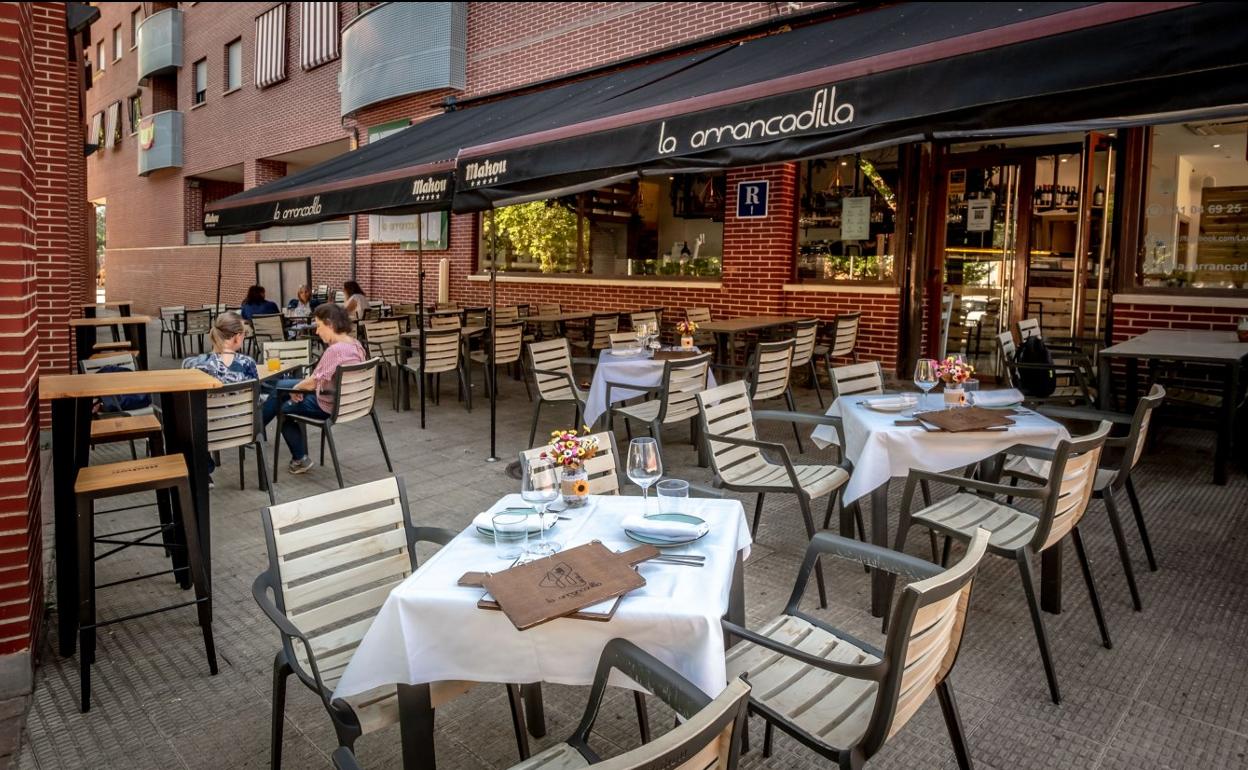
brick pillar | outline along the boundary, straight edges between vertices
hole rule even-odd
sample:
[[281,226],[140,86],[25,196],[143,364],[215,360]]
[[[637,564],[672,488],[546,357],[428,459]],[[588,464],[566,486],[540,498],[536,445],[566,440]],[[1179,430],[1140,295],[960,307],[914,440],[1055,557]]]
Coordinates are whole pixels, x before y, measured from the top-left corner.
[[[42,553],[37,409],[38,319],[36,276],[39,268],[38,239],[45,236],[37,221],[39,205],[36,103],[45,96],[36,85],[36,57],[49,55],[40,38],[47,34],[47,9],[30,4],[0,3],[0,58],[5,64],[0,82],[0,142],[6,151],[0,154],[0,301],[6,310],[0,325],[0,688],[12,689],[9,674],[25,671],[25,683],[29,687],[29,652],[37,637],[42,615]],[[64,38],[63,22],[58,34]],[[10,655],[25,654],[25,660]]]
[[[263,158],[258,159],[245,161],[244,166],[244,180],[243,185],[244,189],[249,189],[275,180],[284,177],[287,173],[287,163]],[[245,237],[248,242],[259,242],[259,231],[247,233]]]
[[[731,315],[779,314],[783,308],[783,285],[791,279],[795,248],[796,164],[787,163],[731,170],[727,174],[727,195],[724,235],[723,296],[731,297],[730,307],[723,309]],[[738,181],[769,180],[767,216],[763,218],[737,219],[736,214],[736,197]]]

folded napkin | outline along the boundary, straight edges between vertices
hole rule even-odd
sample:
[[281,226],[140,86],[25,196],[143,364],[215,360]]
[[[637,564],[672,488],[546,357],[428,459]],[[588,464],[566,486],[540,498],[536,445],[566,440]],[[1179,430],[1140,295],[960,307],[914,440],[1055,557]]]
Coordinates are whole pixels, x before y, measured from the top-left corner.
[[[482,512],[474,518],[473,523],[475,527],[491,531],[494,529],[493,516],[504,511]],[[527,532],[539,532],[539,518],[537,513],[534,509],[526,519]],[[545,528],[550,529],[558,520],[558,514],[548,513],[541,517]],[[509,527],[503,530],[509,532],[512,528],[519,530],[519,525],[515,527]],[[520,510],[515,510],[514,513],[520,513]]]
[[974,391],[967,394],[969,400],[972,405],[984,407],[1004,407],[1020,404],[1025,398],[1019,389],[1010,388],[990,391]]
[[905,408],[916,406],[918,402],[917,395],[896,395],[898,396],[877,397],[868,400],[869,404],[878,408]]
[[626,518],[623,522],[624,529],[646,536],[675,540],[700,537],[709,531],[709,526],[704,522],[696,525],[682,522],[651,519],[638,515],[633,515]]

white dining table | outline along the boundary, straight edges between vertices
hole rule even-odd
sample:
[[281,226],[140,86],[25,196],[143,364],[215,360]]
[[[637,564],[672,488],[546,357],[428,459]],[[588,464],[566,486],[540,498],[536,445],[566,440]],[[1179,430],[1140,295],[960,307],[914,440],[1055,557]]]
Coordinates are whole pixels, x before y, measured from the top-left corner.
[[[653,359],[641,349],[620,355],[611,350],[601,351],[586,400],[584,419],[586,424],[592,426],[607,410],[607,382],[634,384],[643,388],[659,387],[662,382],[665,361]],[[611,401],[616,403],[644,395],[646,391],[612,388]],[[717,386],[713,374],[708,370],[707,389]]]
[[[1050,448],[1070,435],[1063,425],[1028,408],[1009,416],[1016,423],[1007,429],[960,432],[930,431],[920,426],[898,425],[898,421],[912,419],[915,409],[898,412],[881,412],[866,406],[872,400],[895,400],[897,395],[848,396],[834,400],[825,413],[841,417],[844,434],[844,455],[853,465],[851,476],[842,494],[842,509],[869,495],[871,499],[871,543],[891,548],[888,532],[888,496],[891,479],[907,477],[911,469],[940,472],[954,471],[987,460],[1014,445],[1024,444]],[[883,571],[874,570],[872,584],[872,613],[879,617],[886,605],[887,582]],[[833,426],[817,426],[811,434],[812,441],[821,449],[840,442]],[[944,409],[941,394],[927,394],[919,403],[917,411]],[[850,518],[842,514],[840,526],[842,536],[853,537]]]
[[[744,623],[742,571],[752,543],[742,504],[737,500],[690,498],[679,504],[684,512],[703,518],[709,525],[708,535],[672,552],[705,555],[704,568],[644,562],[637,567],[647,584],[623,597],[609,622],[560,618],[523,631],[517,630],[503,612],[476,607],[484,589],[457,585],[460,577],[468,571],[498,571],[511,565],[496,556],[493,542],[470,525],[393,589],[354,654],[336,688],[334,698],[356,695],[389,685],[398,685],[405,767],[429,766],[433,742],[428,683],[446,681],[587,685],[592,683],[599,656],[609,639],[624,637],[658,658],[713,697],[726,686],[725,644],[720,620],[725,616]],[[620,523],[628,516],[643,512],[640,496],[592,496],[589,510],[552,527],[547,533],[565,548],[597,540],[617,552],[639,546],[625,535]],[[489,512],[525,505],[518,494],[499,499]],[[651,500],[648,513],[658,513],[657,500]],[[613,678],[612,683],[628,687],[630,682]]]

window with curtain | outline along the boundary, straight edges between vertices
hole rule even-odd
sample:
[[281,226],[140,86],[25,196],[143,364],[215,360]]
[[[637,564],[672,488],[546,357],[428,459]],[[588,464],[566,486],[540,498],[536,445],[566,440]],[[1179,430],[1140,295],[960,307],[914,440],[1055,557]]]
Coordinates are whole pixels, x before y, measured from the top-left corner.
[[242,69],[242,39],[237,39],[226,45],[225,58],[226,77],[225,77],[226,91],[232,91],[241,87]]
[[280,3],[256,18],[255,53],[254,71],[256,88],[264,88],[282,81],[286,78],[287,40],[286,27],[286,4]]
[[194,64],[194,85],[193,104],[197,105],[206,102],[206,95],[208,79],[208,67],[206,59],[202,59]]
[[300,7],[300,65],[303,70],[311,70],[339,57],[340,41],[338,2],[301,2]]
[[111,148],[117,145],[121,137],[120,114],[121,106],[121,102],[119,101],[109,105],[107,115],[107,123],[105,139],[105,146]]
[[139,123],[142,118],[141,92],[130,96],[127,103],[128,111],[129,133],[133,135],[138,132]]
[[98,112],[93,115],[91,129],[90,137],[94,144],[98,146],[103,146],[105,134],[104,120],[104,116],[103,112]]

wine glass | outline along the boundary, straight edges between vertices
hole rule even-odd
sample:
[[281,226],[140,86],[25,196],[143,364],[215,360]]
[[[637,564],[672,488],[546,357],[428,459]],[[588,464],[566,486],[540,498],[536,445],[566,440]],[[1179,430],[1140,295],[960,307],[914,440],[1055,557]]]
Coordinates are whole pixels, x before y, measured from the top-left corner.
[[913,379],[916,386],[922,390],[925,396],[936,386],[939,380],[937,372],[938,366],[938,362],[932,359],[920,359],[916,365]]
[[649,487],[658,481],[663,472],[657,443],[654,438],[644,437],[634,439],[630,442],[628,454],[627,474],[630,480],[642,488],[643,492],[643,516],[647,510],[648,494]]
[[549,468],[534,470],[528,462],[522,462],[521,475],[521,496],[524,501],[534,507],[539,517],[539,538],[537,542],[530,542],[527,548],[527,552],[538,558],[551,555],[560,550],[559,544],[548,540],[546,536],[545,516],[548,505],[559,497],[560,489],[558,479],[557,466],[552,465]]

